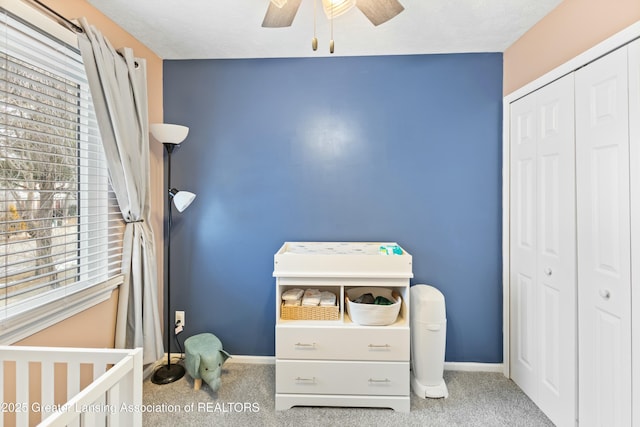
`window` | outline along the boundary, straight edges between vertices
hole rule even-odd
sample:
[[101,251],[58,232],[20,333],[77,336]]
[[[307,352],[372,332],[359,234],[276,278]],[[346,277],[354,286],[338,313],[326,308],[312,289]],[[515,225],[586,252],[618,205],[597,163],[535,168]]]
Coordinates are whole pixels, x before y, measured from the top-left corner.
[[0,52],[0,342],[11,342],[73,314],[97,302],[95,296],[100,293],[100,300],[107,299],[121,270],[123,222],[113,193],[110,187],[106,163],[83,65],[79,50],[7,11],[1,10]]

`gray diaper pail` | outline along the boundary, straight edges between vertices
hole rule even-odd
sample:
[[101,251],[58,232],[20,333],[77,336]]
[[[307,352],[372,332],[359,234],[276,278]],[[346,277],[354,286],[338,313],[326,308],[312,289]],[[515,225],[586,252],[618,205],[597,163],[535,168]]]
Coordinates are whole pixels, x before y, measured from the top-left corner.
[[445,302],[443,294],[432,286],[420,284],[410,287],[411,352],[411,387],[415,395],[422,398],[448,398],[448,390],[443,378],[446,337],[446,319]]

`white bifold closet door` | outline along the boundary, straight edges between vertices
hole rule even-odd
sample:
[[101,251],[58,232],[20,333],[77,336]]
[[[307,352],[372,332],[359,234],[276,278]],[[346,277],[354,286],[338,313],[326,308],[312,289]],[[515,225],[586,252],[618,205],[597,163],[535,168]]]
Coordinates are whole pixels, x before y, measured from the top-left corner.
[[628,51],[625,46],[576,71],[576,149],[578,256],[579,342],[579,426],[631,426],[632,399],[631,394],[631,270],[629,132]]
[[510,219],[510,347],[511,377],[557,426],[575,426],[577,412],[576,375],[576,267],[574,116],[574,81],[572,73],[512,103],[510,109],[511,170]]
[[640,425],[640,226],[639,222],[640,214],[640,39],[628,45],[629,57],[629,113],[630,121],[629,125],[630,135],[630,174],[631,180],[630,205],[632,221],[631,230],[631,260],[633,273],[631,277],[632,317],[632,391],[631,402],[635,403],[632,409],[632,425]]

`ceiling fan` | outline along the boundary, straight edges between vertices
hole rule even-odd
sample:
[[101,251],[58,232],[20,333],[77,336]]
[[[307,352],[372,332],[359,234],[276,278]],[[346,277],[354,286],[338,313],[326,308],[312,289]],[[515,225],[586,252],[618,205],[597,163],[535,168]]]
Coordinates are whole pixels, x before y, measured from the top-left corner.
[[[400,4],[398,0],[322,0],[323,6],[325,13],[330,19],[345,13],[355,6],[376,26],[386,22],[394,17],[404,10],[404,7]],[[270,0],[268,8],[261,27],[276,28],[291,26],[302,0]]]

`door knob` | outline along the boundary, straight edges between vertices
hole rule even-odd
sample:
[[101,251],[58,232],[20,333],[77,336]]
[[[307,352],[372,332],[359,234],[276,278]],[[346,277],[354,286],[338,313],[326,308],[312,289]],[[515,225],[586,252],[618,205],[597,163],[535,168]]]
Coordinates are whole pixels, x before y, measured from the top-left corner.
[[553,272],[551,268],[549,267],[548,267],[544,269],[544,273],[548,276],[551,276]]
[[599,292],[600,296],[604,299],[606,300],[610,299],[610,291],[607,289],[601,289]]

